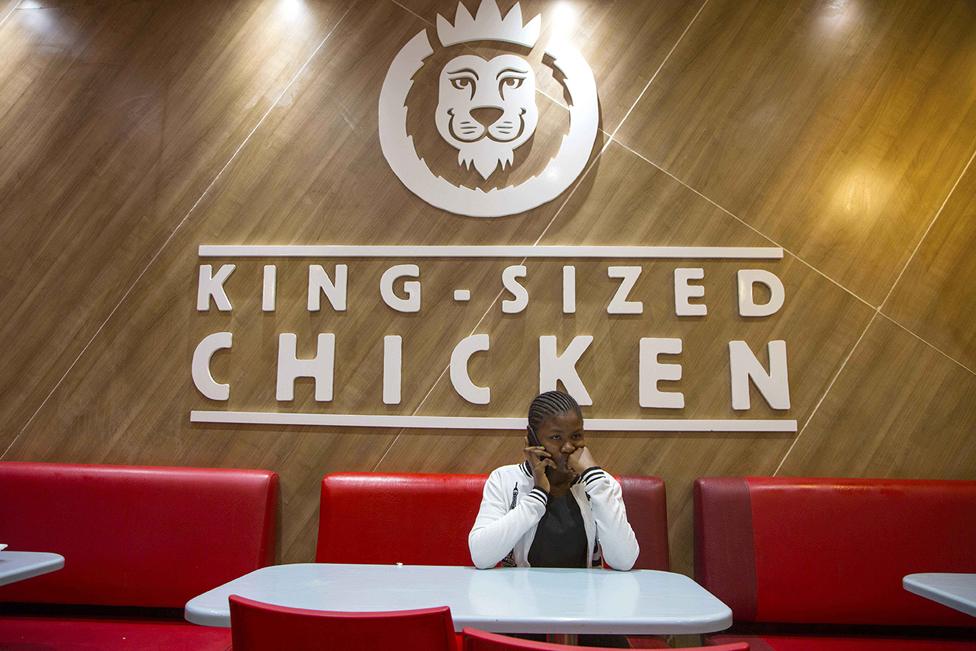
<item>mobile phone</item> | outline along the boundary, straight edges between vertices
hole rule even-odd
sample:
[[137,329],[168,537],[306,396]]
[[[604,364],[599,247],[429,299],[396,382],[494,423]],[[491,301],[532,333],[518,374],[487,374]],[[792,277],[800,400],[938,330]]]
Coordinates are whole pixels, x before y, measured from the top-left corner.
[[528,428],[528,437],[527,437],[529,445],[532,446],[541,447],[542,444],[535,431],[530,425]]

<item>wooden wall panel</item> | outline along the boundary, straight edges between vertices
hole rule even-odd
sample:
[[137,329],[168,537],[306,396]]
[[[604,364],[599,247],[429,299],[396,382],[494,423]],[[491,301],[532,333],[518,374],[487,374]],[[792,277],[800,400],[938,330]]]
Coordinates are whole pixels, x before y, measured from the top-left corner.
[[[19,9],[0,27],[0,221],[2,334],[8,350],[0,375],[2,459],[272,468],[283,476],[282,560],[312,559],[321,474],[344,470],[484,472],[519,459],[518,433],[191,425],[191,408],[339,413],[521,416],[537,388],[539,335],[592,334],[595,342],[578,367],[595,400],[588,417],[795,418],[803,434],[615,433],[591,437],[598,460],[614,473],[659,475],[667,481],[674,567],[691,572],[692,480],[701,475],[811,474],[973,477],[976,473],[966,434],[973,426],[973,374],[932,347],[967,359],[973,296],[964,253],[976,244],[971,222],[972,173],[959,184],[881,315],[877,309],[974,153],[976,33],[972,8],[960,3],[862,3],[846,10],[831,3],[694,2],[524,2],[525,14],[558,9],[593,67],[601,93],[603,130],[592,151],[590,171],[557,200],[526,213],[499,219],[465,219],[433,209],[403,188],[383,160],[376,129],[378,91],[395,52],[439,13],[453,17],[455,0],[341,3],[57,3],[49,10],[58,30],[38,31]],[[646,261],[632,297],[646,301],[642,316],[610,317],[604,310],[617,285],[607,277],[608,260],[577,261],[578,313],[561,315],[561,260],[527,262],[531,303],[523,315],[500,313],[501,270],[519,260],[202,260],[199,244],[533,244],[787,246],[782,261]],[[745,339],[757,352],[771,338],[788,341],[792,407],[786,414],[770,409],[754,389],[747,415],[730,409],[727,346],[731,339]],[[335,398],[330,404],[315,403],[311,382],[299,382],[291,404],[274,400],[276,341],[280,332],[296,332],[302,355],[311,353],[316,332],[334,332],[337,343]],[[638,407],[637,342],[641,336],[682,337],[685,409],[680,415]],[[773,317],[747,321],[736,314],[734,271],[749,267],[773,270],[786,286],[786,305]],[[493,388],[490,407],[468,405],[456,395],[445,372],[454,343],[473,332],[490,334],[492,350],[472,358],[472,377]],[[378,276],[395,262],[417,262],[422,267],[423,309],[420,315],[394,313],[379,300]],[[214,375],[232,386],[228,403],[208,401],[192,385],[189,359],[204,335],[232,330],[235,347],[214,357]],[[348,311],[305,309],[307,266],[349,264]],[[551,157],[569,122],[563,99],[543,76],[542,120],[525,162]],[[671,274],[676,266],[704,267],[707,317],[675,317]],[[198,266],[236,262],[228,286],[233,312],[195,311]],[[382,403],[382,336],[404,336],[403,404]],[[454,157],[421,118],[430,101],[413,115],[418,141],[434,164]],[[272,315],[260,311],[261,268],[278,263],[278,308]],[[434,94],[434,80],[421,74],[413,81],[417,97]],[[454,288],[471,289],[469,304],[452,301]],[[294,84],[278,96],[311,55]]]
[[822,0],[783,3],[763,1],[718,0],[710,2],[619,133],[620,139],[873,304],[879,305],[968,159],[976,136],[972,88],[976,82],[976,12],[968,2],[883,2],[839,3]]
[[976,292],[976,256],[973,251],[976,240],[976,167],[971,162],[969,167],[892,293],[882,312],[933,344],[971,370],[976,370]]
[[4,22],[9,19],[9,18],[20,3],[19,0],[3,0],[0,4],[0,26]]
[[781,474],[804,476],[831,476],[969,479],[976,477],[976,446],[973,441],[976,428],[976,380],[975,376],[883,316],[874,321],[835,385],[784,463]]
[[0,235],[4,249],[0,269],[4,290],[0,295],[0,339],[17,343],[8,347],[0,373],[0,448],[4,449],[20,431],[203,191],[341,15],[342,3],[310,2],[296,16],[282,11],[281,2],[250,0],[239,3],[164,2],[25,3],[17,10],[0,27]]

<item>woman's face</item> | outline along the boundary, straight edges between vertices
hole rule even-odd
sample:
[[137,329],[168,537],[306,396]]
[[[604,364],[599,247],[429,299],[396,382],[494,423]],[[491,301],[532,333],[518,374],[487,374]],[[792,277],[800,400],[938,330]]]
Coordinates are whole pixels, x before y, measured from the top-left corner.
[[551,456],[560,472],[569,472],[568,458],[576,449],[585,445],[582,418],[574,411],[567,411],[546,418],[540,425],[537,431],[538,436],[543,446]]

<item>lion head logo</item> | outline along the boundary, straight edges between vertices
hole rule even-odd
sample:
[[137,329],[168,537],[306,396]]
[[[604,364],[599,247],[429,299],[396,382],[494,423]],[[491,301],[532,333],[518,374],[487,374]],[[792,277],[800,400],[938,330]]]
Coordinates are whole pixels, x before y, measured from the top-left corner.
[[[434,51],[426,30],[417,34],[397,53],[384,81],[379,103],[379,131],[381,148],[390,166],[407,188],[430,204],[461,215],[495,217],[526,211],[551,200],[563,192],[584,169],[598,131],[599,112],[595,84],[592,72],[580,53],[563,39],[554,39],[545,47],[544,58],[565,87],[570,99],[570,123],[557,152],[545,168],[521,183],[486,190],[457,185],[432,172],[427,162],[418,154],[412,135],[408,133],[406,100],[416,75]],[[440,68],[437,79],[438,93],[434,119],[438,136],[458,153],[457,164],[469,170],[473,167],[484,180],[515,165],[517,149],[534,138],[539,119],[535,71],[529,61],[519,54],[506,52],[489,59],[470,52],[456,55]],[[518,2],[503,17],[495,0],[482,0],[474,15],[459,1],[453,24],[438,14],[435,32],[442,48],[465,43],[492,42],[519,46],[522,50],[534,48],[540,36],[542,18],[538,15],[524,25]]]
[[[497,169],[512,165],[515,150],[533,136],[538,120],[536,97],[535,73],[527,60],[515,54],[504,54],[488,60],[473,54],[464,54],[448,62],[440,72],[438,104],[435,117],[437,129],[443,139],[458,151],[458,163],[468,168],[472,165],[485,180]],[[503,19],[494,0],[485,0],[479,7],[477,14],[473,18],[463,5],[459,5],[453,26],[440,16],[437,25],[439,39],[443,46],[463,42],[470,37],[503,41],[531,48],[539,37],[540,17],[523,27],[520,7],[516,4]]]
[[523,58],[513,55],[501,55],[488,61],[476,55],[462,55],[452,60],[440,73],[439,100],[436,113],[436,124],[441,137],[459,151],[458,162],[466,167],[474,166],[485,180],[499,167],[503,169],[512,163],[515,149],[529,140],[534,133],[538,120],[534,74]]

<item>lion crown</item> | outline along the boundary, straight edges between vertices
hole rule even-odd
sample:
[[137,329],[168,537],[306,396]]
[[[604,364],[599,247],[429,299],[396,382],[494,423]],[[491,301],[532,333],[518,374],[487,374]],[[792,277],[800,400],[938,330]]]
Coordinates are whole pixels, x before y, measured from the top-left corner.
[[523,25],[521,7],[517,2],[503,18],[495,0],[482,0],[474,17],[462,3],[458,3],[455,20],[453,25],[441,15],[437,15],[437,33],[441,43],[444,47],[460,43],[489,40],[506,42],[531,48],[535,45],[541,31],[541,16],[536,16],[528,23]]

